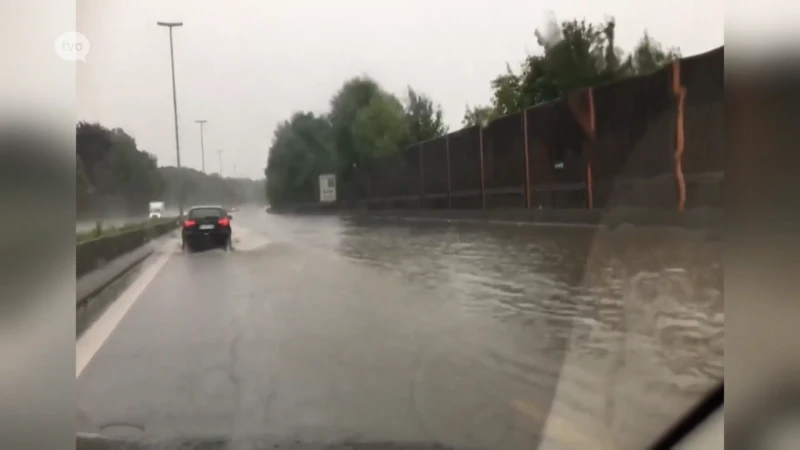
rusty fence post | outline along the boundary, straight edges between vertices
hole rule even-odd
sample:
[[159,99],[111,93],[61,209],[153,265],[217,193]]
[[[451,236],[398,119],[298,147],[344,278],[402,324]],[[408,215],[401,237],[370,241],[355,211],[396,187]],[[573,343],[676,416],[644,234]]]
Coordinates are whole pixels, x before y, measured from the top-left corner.
[[523,122],[524,155],[525,167],[525,188],[524,186],[525,204],[527,209],[531,208],[530,178],[529,151],[529,147],[527,119],[527,113],[528,109],[527,108],[523,110],[522,118]]
[[593,145],[595,138],[595,112],[594,105],[593,88],[589,87],[587,91],[588,99],[588,109],[589,117],[588,130],[589,140],[587,152],[587,191],[588,209],[592,210],[594,205],[593,198],[593,182],[592,161]]
[[447,175],[447,183],[448,205],[448,209],[452,209],[452,200],[451,196],[452,196],[451,178],[450,155],[450,134],[446,134],[446,153]]
[[684,151],[684,116],[686,92],[686,88],[681,85],[680,66],[680,60],[677,60],[672,63],[672,93],[676,103],[674,137],[675,141],[674,158],[674,173],[678,192],[677,211],[683,211],[685,207],[686,197],[686,187],[685,180],[682,168],[682,159]]
[[424,144],[420,143],[418,147],[419,163],[420,197],[419,204],[421,209],[424,207],[425,194],[424,173],[423,148]]
[[481,206],[484,210],[486,205],[485,192],[485,186],[484,163],[483,140],[483,126],[478,124],[479,130],[479,142],[480,164],[480,180],[481,186],[480,190],[481,196]]

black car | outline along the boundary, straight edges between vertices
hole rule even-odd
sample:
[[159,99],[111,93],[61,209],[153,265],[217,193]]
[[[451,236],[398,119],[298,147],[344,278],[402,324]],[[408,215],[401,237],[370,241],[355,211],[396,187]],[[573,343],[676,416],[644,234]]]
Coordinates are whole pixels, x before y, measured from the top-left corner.
[[182,245],[184,250],[192,251],[202,245],[205,246],[221,247],[227,251],[231,248],[231,240],[232,232],[230,224],[231,217],[224,208],[217,206],[195,206],[188,211],[182,225]]

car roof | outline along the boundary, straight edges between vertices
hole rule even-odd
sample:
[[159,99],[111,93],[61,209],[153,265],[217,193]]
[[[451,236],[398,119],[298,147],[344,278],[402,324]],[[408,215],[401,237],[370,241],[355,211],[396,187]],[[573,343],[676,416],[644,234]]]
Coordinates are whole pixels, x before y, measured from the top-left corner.
[[189,208],[189,211],[196,209],[218,209],[225,210],[225,208],[219,205],[197,205]]

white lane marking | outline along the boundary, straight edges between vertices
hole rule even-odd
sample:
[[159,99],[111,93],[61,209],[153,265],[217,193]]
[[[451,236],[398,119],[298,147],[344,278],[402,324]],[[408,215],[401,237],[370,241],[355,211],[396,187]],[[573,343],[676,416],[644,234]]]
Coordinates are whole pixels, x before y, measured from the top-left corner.
[[119,324],[128,311],[145,289],[149,285],[171,256],[175,241],[171,240],[160,249],[155,250],[163,252],[117,299],[113,301],[103,314],[88,328],[76,342],[76,378],[78,378],[97,352]]

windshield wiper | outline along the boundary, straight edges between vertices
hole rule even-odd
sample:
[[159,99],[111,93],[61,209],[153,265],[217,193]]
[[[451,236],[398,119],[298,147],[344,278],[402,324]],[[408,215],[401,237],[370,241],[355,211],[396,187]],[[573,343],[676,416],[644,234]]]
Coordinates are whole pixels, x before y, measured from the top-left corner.
[[693,431],[699,427],[710,417],[716,412],[724,406],[724,380],[687,414],[682,418],[662,435],[651,448],[656,449],[671,449],[682,443]]

